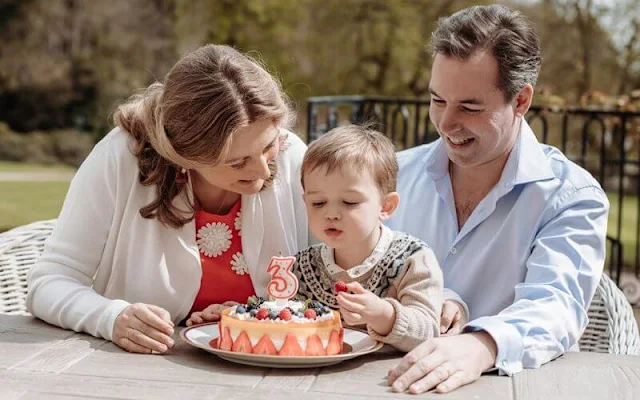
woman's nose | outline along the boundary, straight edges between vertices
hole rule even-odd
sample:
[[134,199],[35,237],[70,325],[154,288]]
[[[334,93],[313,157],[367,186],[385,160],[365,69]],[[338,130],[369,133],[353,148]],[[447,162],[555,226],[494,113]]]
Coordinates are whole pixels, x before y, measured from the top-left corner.
[[255,164],[255,170],[253,171],[254,179],[258,179],[265,180],[270,177],[271,173],[269,166],[269,159],[265,156],[260,157],[259,161]]

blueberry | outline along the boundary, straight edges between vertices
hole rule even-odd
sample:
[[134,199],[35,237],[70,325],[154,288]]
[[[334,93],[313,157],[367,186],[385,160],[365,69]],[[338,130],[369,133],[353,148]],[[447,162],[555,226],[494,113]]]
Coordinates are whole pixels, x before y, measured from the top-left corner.
[[279,313],[275,311],[271,311],[269,314],[269,318],[273,320],[277,319],[279,317]]
[[324,306],[322,309],[322,310],[324,314],[328,314],[331,313],[331,309],[327,306]]
[[236,312],[239,314],[243,314],[247,312],[247,310],[244,305],[239,305],[238,307],[237,305]]
[[251,317],[255,317],[257,314],[258,310],[256,308],[252,308],[249,312]]
[[303,318],[304,317],[303,313],[299,312],[295,312],[294,315],[299,318]]

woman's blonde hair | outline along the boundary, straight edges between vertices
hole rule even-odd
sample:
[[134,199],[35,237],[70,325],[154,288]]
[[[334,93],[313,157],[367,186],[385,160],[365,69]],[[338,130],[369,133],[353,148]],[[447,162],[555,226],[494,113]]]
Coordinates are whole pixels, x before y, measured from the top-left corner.
[[396,191],[398,168],[394,145],[386,136],[367,125],[362,126],[356,125],[347,125],[332,129],[311,144],[305,154],[301,168],[301,178],[303,188],[305,175],[318,168],[325,168],[327,173],[343,168],[352,168],[359,172],[370,171],[380,191],[383,196]]
[[[179,227],[190,221],[194,214],[193,203],[190,210],[180,210],[173,205],[173,199],[180,194],[186,195],[186,184],[175,180],[180,169],[215,165],[224,159],[228,152],[233,134],[248,125],[260,120],[270,120],[280,127],[289,127],[293,122],[294,115],[278,81],[265,70],[257,61],[226,45],[206,45],[194,51],[178,61],[165,77],[164,83],[157,82],[149,86],[143,93],[133,96],[125,103],[119,106],[114,115],[114,123],[132,135],[136,143],[134,151],[138,160],[141,185],[157,185],[157,198],[139,211],[144,218],[157,218],[161,223],[174,227]],[[274,161],[270,167],[272,173],[264,187],[269,187],[277,172]]]

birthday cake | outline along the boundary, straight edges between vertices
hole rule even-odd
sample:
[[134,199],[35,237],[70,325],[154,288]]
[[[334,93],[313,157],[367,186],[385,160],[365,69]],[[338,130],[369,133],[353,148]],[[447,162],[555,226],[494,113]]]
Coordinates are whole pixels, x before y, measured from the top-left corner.
[[227,351],[278,356],[322,356],[342,353],[344,335],[339,313],[317,302],[308,300],[304,302],[290,300],[298,293],[298,280],[291,270],[296,257],[272,257],[266,270],[271,276],[267,291],[272,301],[266,301],[259,297],[253,296],[248,299],[247,303],[234,306],[223,311],[219,324],[219,338],[212,345]]
[[343,329],[341,323],[340,314],[317,302],[309,301],[302,302],[288,300],[285,304],[274,301],[267,301],[258,297],[250,297],[246,304],[237,305],[223,311],[219,325],[219,335],[218,348],[222,350],[256,354],[282,356],[321,356],[338,354],[342,352],[343,344]]

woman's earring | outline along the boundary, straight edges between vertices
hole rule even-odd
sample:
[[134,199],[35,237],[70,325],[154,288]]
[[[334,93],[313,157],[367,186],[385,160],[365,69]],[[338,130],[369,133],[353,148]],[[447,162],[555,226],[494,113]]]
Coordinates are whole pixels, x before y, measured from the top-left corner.
[[188,175],[186,170],[185,168],[181,168],[176,174],[175,182],[179,184],[183,184],[187,183],[188,179]]

